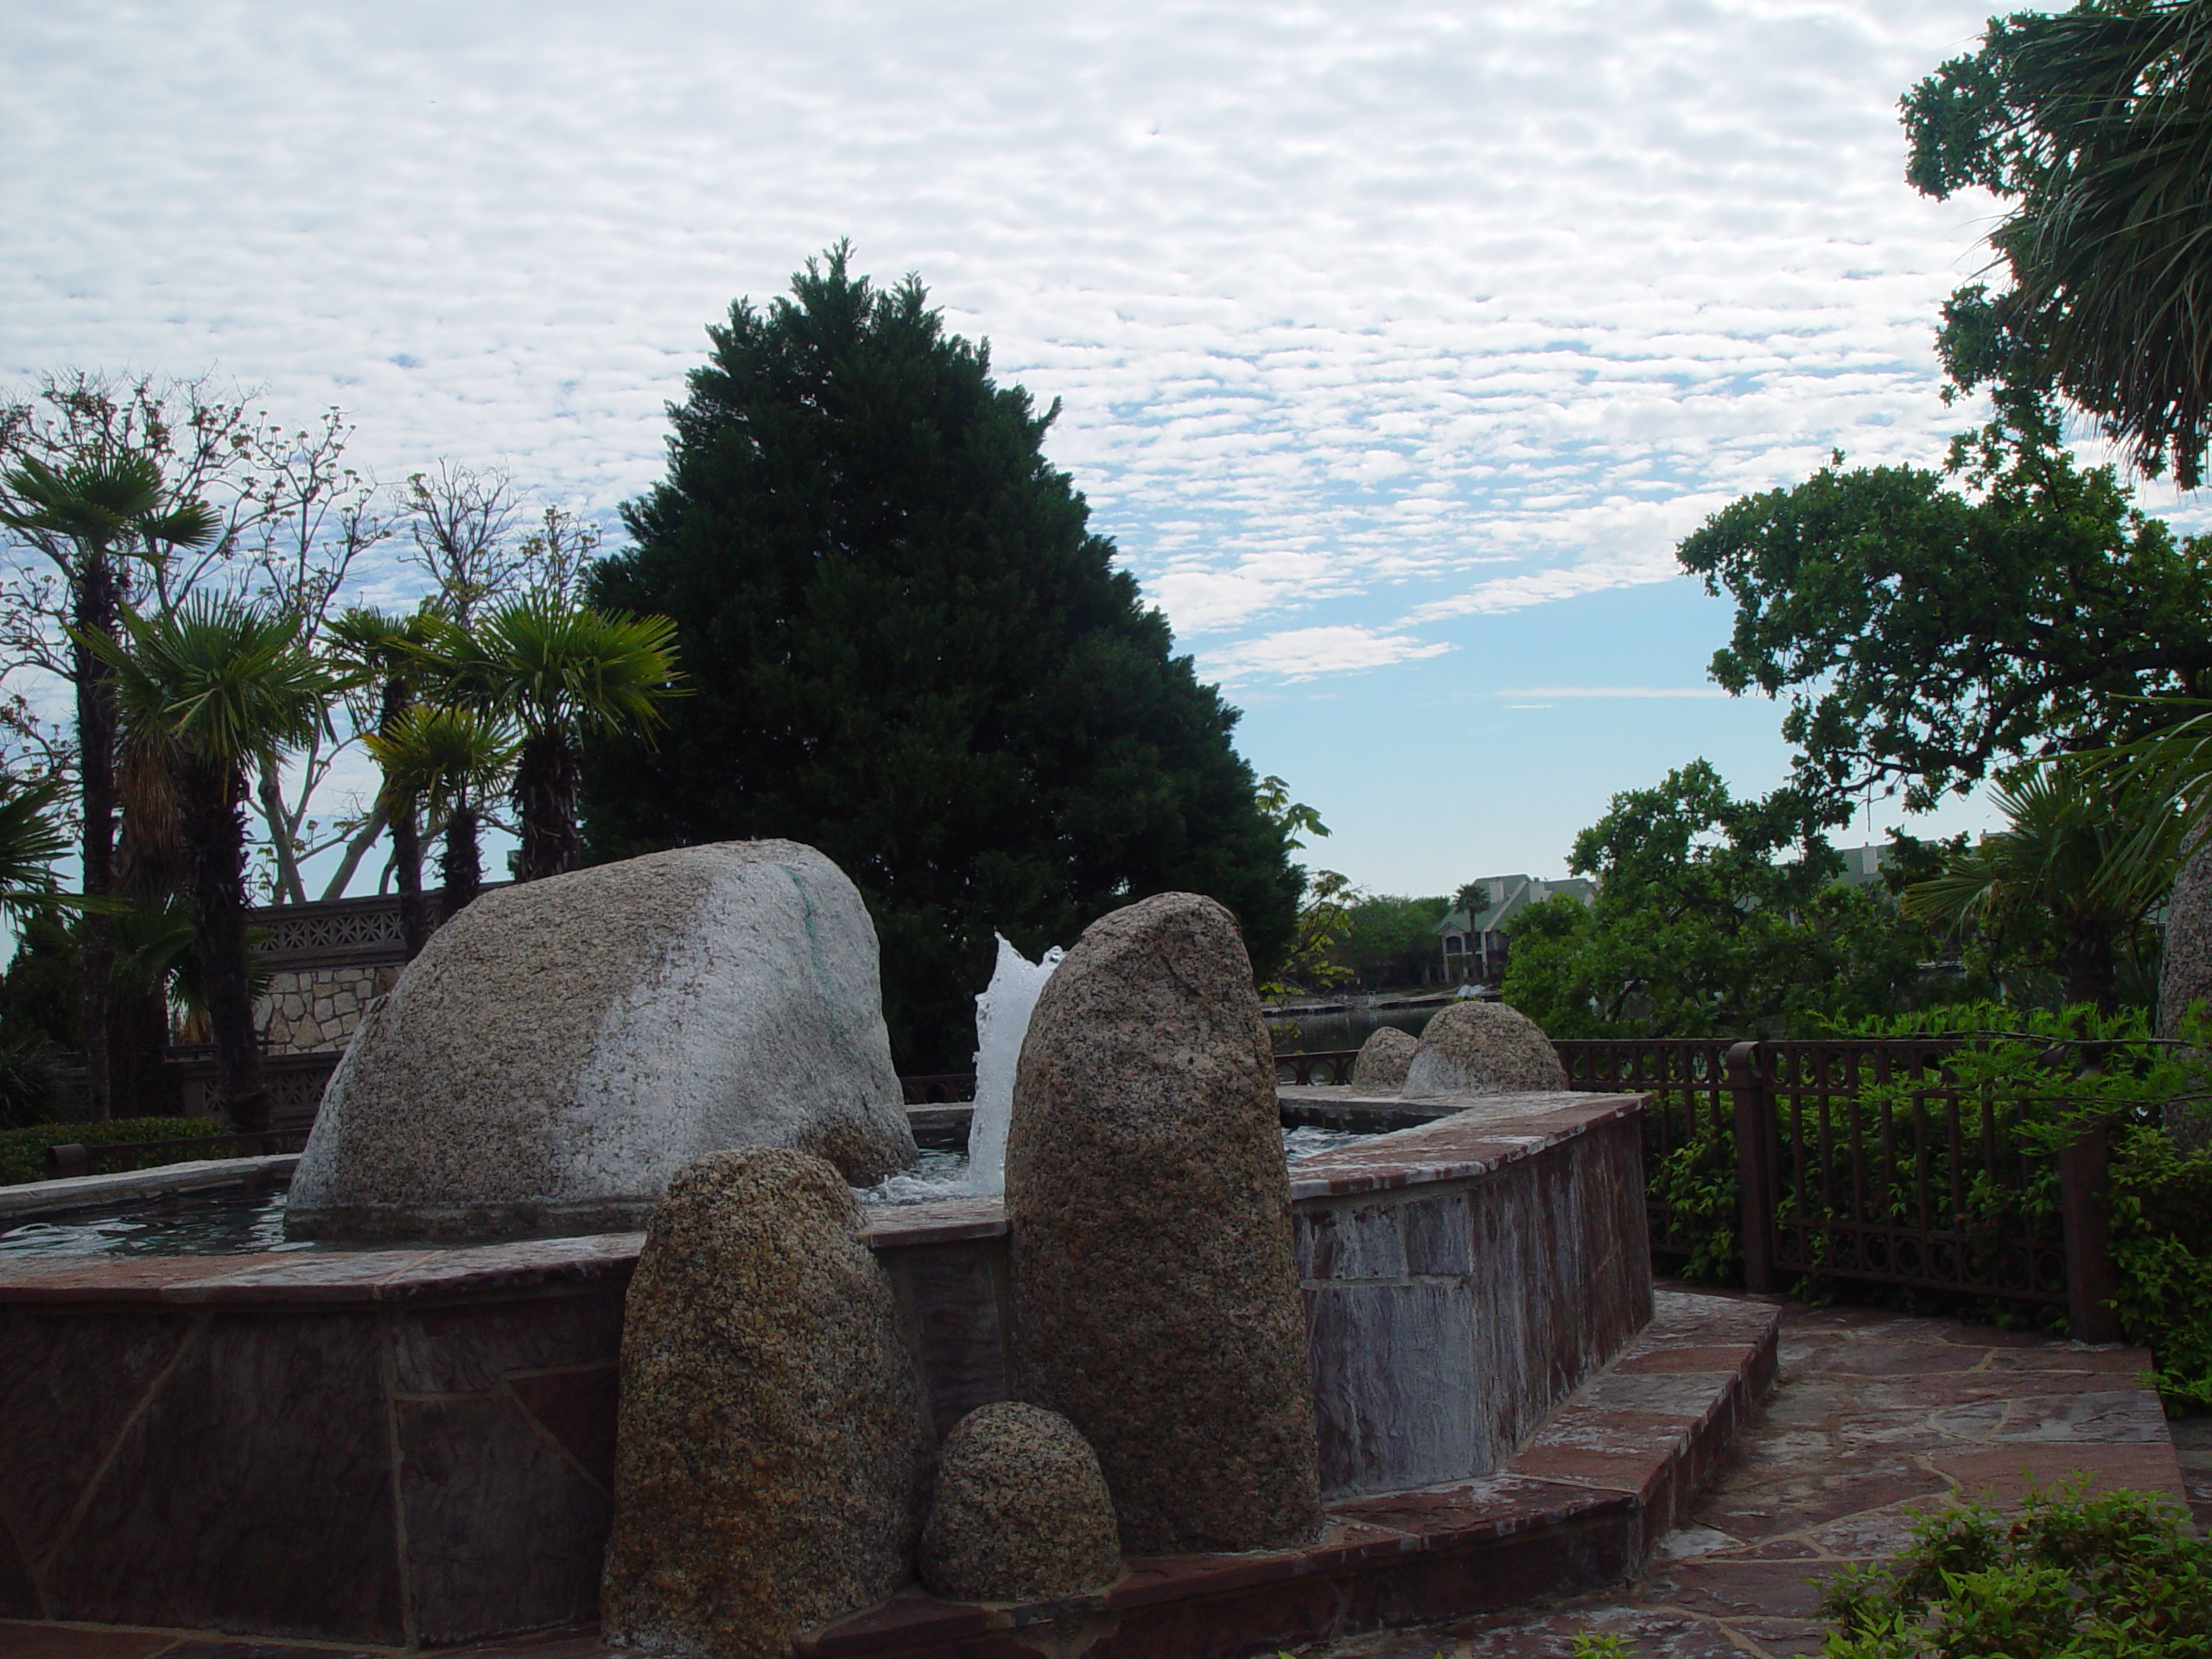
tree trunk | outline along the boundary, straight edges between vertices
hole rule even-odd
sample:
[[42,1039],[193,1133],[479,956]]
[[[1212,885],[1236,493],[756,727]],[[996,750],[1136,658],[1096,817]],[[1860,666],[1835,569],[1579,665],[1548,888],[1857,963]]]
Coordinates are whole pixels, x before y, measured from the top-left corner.
[[117,1117],[175,1116],[181,1103],[168,1084],[165,1070],[169,1039],[168,1001],[164,988],[125,985],[111,987],[109,1015],[113,1039],[110,1078],[112,1108]]
[[392,804],[390,819],[397,885],[400,897],[399,911],[404,958],[410,962],[418,955],[432,930],[426,912],[422,880],[423,861],[416,800],[412,797]]
[[555,730],[534,734],[524,741],[518,760],[513,791],[520,818],[521,846],[518,880],[529,880],[564,873],[581,863],[581,844],[575,824],[579,769],[575,749],[564,733]]
[[2118,1010],[2117,982],[2112,931],[2101,918],[2069,920],[2059,961],[2068,1003],[2092,1003],[2101,1014],[2110,1015]]
[[445,828],[441,873],[443,890],[441,921],[449,920],[479,895],[481,889],[480,855],[478,842],[479,812],[474,806],[456,805],[451,810]]
[[258,1036],[255,1027],[247,960],[243,777],[188,760],[179,780],[188,873],[188,888],[215,1056],[218,1094],[224,1112],[239,1132],[264,1131],[270,1127],[270,1102],[261,1076]]
[[259,771],[259,804],[270,830],[276,871],[274,904],[305,904],[306,899],[293,842],[293,826],[284,805],[278,768],[274,757],[264,757]]
[[[87,898],[105,898],[113,893],[117,794],[115,772],[117,717],[111,668],[81,643],[72,643],[73,670],[75,676],[82,813],[81,849],[82,891]],[[94,1122],[108,1119],[112,1109],[111,1005],[113,949],[111,918],[95,911],[86,911],[80,922],[81,986],[88,1115]],[[75,621],[79,631],[114,636],[120,596],[105,550],[88,549],[78,587]]]

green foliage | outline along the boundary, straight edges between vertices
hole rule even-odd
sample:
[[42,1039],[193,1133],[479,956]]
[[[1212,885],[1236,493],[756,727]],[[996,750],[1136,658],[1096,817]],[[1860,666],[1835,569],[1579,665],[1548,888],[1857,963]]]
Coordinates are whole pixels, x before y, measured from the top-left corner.
[[2013,1516],[1970,1502],[1939,1510],[1916,1524],[1912,1542],[1891,1562],[1877,1569],[1846,1568],[1830,1582],[1821,1610],[1835,1625],[1823,1645],[1827,1659],[2204,1659],[2212,1655],[2212,1542],[2196,1536],[2188,1513],[2163,1496],[2122,1491],[2089,1497],[2085,1481],[2050,1493],[2031,1491]]
[[[230,1125],[211,1118],[156,1117],[86,1122],[48,1123],[34,1127],[0,1128],[0,1186],[47,1179],[44,1157],[48,1147],[66,1144],[105,1147],[145,1141],[195,1139],[232,1133]],[[188,1151],[148,1154],[128,1167],[148,1167],[194,1159],[195,1153]]]
[[[1347,877],[1330,869],[1307,873],[1294,866],[1304,878],[1294,941],[1276,978],[1262,982],[1257,988],[1262,999],[1274,1000],[1333,985],[1351,976],[1351,971],[1336,960],[1336,950],[1351,928],[1351,907],[1361,896]],[[1313,806],[1291,801],[1286,781],[1272,774],[1259,780],[1254,795],[1261,813],[1281,830],[1287,849],[1302,849],[1306,844],[1302,836],[1326,838],[1331,833]]]
[[1884,895],[1837,884],[1842,864],[1797,798],[1736,802],[1711,764],[1700,760],[1670,773],[1658,787],[1615,795],[1609,813],[1576,838],[1569,868],[1599,879],[1597,899],[1590,907],[1564,894],[1527,908],[1506,925],[1510,948],[1502,997],[1555,1037],[1775,1035],[1802,1027],[1817,1017],[1851,1016],[1904,1006],[1918,991],[1920,960],[1934,953],[1932,936],[1901,923]]
[[2167,1135],[2134,1125],[2114,1148],[2107,1202],[2120,1292],[2114,1305],[2129,1339],[2150,1344],[2155,1357],[2154,1382],[2171,1411],[2212,1412],[2212,1149],[2181,1150]]
[[1577,1633],[1570,1639],[1571,1659],[1630,1659],[1634,1651],[1633,1645],[1617,1633],[1585,1631]]
[[124,609],[124,641],[87,632],[77,637],[113,671],[118,705],[133,741],[161,745],[218,772],[234,772],[257,759],[303,744],[322,729],[338,683],[302,642],[300,618],[243,600],[197,594],[176,607],[143,615]]
[[1332,949],[1332,960],[1364,990],[1420,982],[1424,968],[1437,959],[1433,928],[1451,906],[1446,896],[1416,897],[1356,893],[1349,902],[1346,928]]
[[1955,445],[1949,471],[1959,478],[1908,467],[1846,470],[1841,456],[1802,484],[1742,499],[1713,517],[1677,548],[1681,563],[1738,606],[1731,644],[1715,654],[1710,671],[1728,691],[1789,698],[1782,735],[1798,748],[1796,787],[1827,804],[1872,787],[1903,785],[1908,808],[1924,810],[1949,791],[1962,792],[2007,758],[2101,745],[2145,729],[2152,717],[2134,698],[2191,692],[2212,663],[2203,619],[2212,613],[2212,562],[2138,510],[2109,467],[2080,469],[2048,426],[2025,417]]
[[1688,1128],[1688,1105],[1679,1090],[1656,1090],[1645,1115],[1647,1198],[1667,1206],[1670,1232],[1689,1246],[1678,1275],[1690,1282],[1739,1286],[1744,1272],[1743,1229],[1733,1125],[1704,1118],[1694,1134],[1678,1135],[1676,1144],[1662,1156],[1655,1156],[1659,1114],[1669,1115],[1675,1125]]
[[2154,965],[2158,944],[2149,918],[2167,896],[2181,861],[2185,820],[2161,791],[2132,783],[2124,773],[2056,762],[2024,770],[1992,796],[2009,821],[2007,828],[1950,855],[1941,872],[1904,890],[1904,913],[1939,922],[1974,921],[1984,938],[2012,936],[2037,963],[2063,976],[2065,1002],[2090,1002],[2110,1013],[2119,1003],[2119,957]]
[[16,951],[0,981],[0,1045],[41,1043],[63,1050],[81,1050],[80,955],[72,925],[57,915],[33,913],[20,923]]
[[1993,192],[2007,209],[1988,238],[2012,282],[1998,295],[1976,283],[1954,296],[1939,345],[1954,382],[1968,390],[1987,379],[2038,394],[2049,387],[2092,415],[2153,475],[2171,465],[2183,488],[2196,487],[2208,439],[2207,303],[2212,301],[2212,128],[2205,92],[2212,52],[2212,8],[2201,0],[2146,4],[2136,0],[2089,0],[2057,16],[2028,11],[1991,21],[1980,51],[1947,62],[1906,95],[1902,105],[1912,147],[1907,180],[1938,200],[1970,187]]
[[881,290],[851,271],[842,247],[795,276],[792,294],[764,308],[737,303],[675,410],[666,479],[625,511],[633,546],[596,567],[592,598],[607,609],[674,618],[693,696],[672,705],[658,745],[613,736],[587,746],[582,817],[594,857],[729,837],[786,836],[817,846],[842,867],[866,897],[881,942],[887,1017],[903,1070],[953,1069],[972,1051],[973,995],[988,979],[996,929],[1032,957],[1114,907],[1163,889],[1205,892],[1236,912],[1259,976],[1272,977],[1294,942],[1302,880],[1230,738],[1237,715],[1173,652],[1171,631],[1088,524],[1085,502],[1042,453],[1052,414],[992,378],[986,349],[946,333],[918,278]]
[[47,1122],[58,1114],[60,1085],[51,1049],[35,1041],[0,1042],[0,1130]]

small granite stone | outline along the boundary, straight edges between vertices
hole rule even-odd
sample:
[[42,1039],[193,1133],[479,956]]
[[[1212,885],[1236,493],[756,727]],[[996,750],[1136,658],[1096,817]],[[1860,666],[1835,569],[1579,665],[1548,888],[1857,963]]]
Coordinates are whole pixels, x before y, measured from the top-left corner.
[[1119,1574],[1120,1560],[1115,1513],[1096,1455],[1071,1423],[1057,1413],[1012,1401],[981,1406],[961,1420],[941,1448],[931,1511],[921,1537],[920,1567],[924,1583],[937,1595],[964,1601],[1017,1602],[1053,1599],[1101,1587]]
[[1007,1189],[1016,1397],[1065,1413],[1097,1452],[1128,1554],[1249,1549],[1295,1544],[1314,1536],[1322,1521],[1307,1338],[1293,1243],[1269,1045],[1236,921],[1219,903],[1194,894],[1169,893],[1111,912],[1088,929],[1039,993],[1017,1069],[1008,1142]]
[[713,1152],[685,1166],[652,1214],[627,1298],[621,1355],[613,1523],[601,1602],[605,1641],[653,1655],[786,1659],[794,1635],[884,1599],[910,1574],[928,1472],[929,1440],[921,1380],[903,1340],[889,1280],[860,1236],[861,1216],[848,1186],[828,1161],[790,1149]]
[[1409,1099],[1465,1094],[1480,1095],[1565,1091],[1570,1084],[1553,1044],[1533,1021],[1508,1006],[1470,999],[1452,1003],[1432,1018],[1408,1067],[1401,1093]]
[[1354,1062],[1351,1081],[1354,1087],[1366,1090],[1393,1090],[1400,1089],[1405,1081],[1408,1065],[1419,1045],[1418,1039],[1402,1029],[1385,1026],[1374,1031],[1363,1045]]
[[881,1014],[876,934],[858,891],[828,857],[791,841],[692,846],[490,891],[439,929],[388,995],[367,1010],[328,1085],[291,1189],[286,1228],[304,1236],[488,1240],[635,1229],[678,1167],[706,1151],[749,1145],[798,1147],[828,1158],[857,1185],[912,1165],[916,1155]]

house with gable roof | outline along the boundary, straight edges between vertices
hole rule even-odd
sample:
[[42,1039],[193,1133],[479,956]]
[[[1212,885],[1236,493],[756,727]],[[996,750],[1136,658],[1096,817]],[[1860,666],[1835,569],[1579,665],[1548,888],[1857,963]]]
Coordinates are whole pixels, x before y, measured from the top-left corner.
[[1571,894],[1586,906],[1595,899],[1596,883],[1588,878],[1573,877],[1548,881],[1523,874],[1485,876],[1462,889],[1462,897],[1474,902],[1457,905],[1434,926],[1446,982],[1495,985],[1503,978],[1508,944],[1503,930],[1507,920],[1524,908],[1560,894]]

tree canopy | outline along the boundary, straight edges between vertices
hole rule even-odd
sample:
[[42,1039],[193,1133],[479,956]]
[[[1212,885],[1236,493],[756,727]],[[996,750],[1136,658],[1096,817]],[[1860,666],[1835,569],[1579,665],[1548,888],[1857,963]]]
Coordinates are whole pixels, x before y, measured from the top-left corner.
[[1732,640],[1713,660],[1711,673],[1726,690],[1789,698],[1782,734],[1800,749],[1797,784],[1831,807],[1863,788],[1903,786],[1908,807],[1924,810],[1947,791],[1962,792],[2007,760],[2107,743],[2147,726],[2154,716],[2137,698],[2197,692],[2212,680],[2212,575],[2201,542],[2177,540],[2163,523],[2142,514],[2110,467],[2081,468],[2057,442],[2056,430],[2031,410],[2004,416],[1955,444],[1946,472],[1905,467],[1847,469],[1841,456],[1803,483],[1737,500],[1679,545],[1681,563],[1738,606]]
[[1765,801],[1737,801],[1711,764],[1701,760],[1670,772],[1658,786],[1616,794],[1606,814],[1576,837],[1569,869],[1599,880],[1593,905],[1564,894],[1529,907],[1507,923],[1510,947],[1502,997],[1555,1038],[1605,1036],[1753,1036],[1792,1033],[1816,1017],[1848,1018],[1910,1006],[1932,939],[1924,931],[1900,924],[1885,894],[1839,884],[1842,862],[1788,791]]
[[2097,419],[2153,475],[2170,465],[2184,487],[2197,486],[2212,424],[2212,108],[2206,63],[2212,55],[2212,2],[2146,4],[2140,0],[2088,0],[2063,15],[2024,12],[1992,20],[1979,51],[1946,62],[1902,100],[1912,149],[1907,178],[1922,193],[1941,199],[1973,186],[1994,193],[2008,211],[1988,238],[2011,283],[1998,292],[1977,283],[1953,296],[1939,343],[1957,385],[2059,394]]
[[973,1046],[973,995],[988,978],[995,929],[1033,957],[1109,909],[1159,890],[1202,891],[1233,909],[1263,976],[1291,943],[1303,878],[1230,739],[1237,715],[1174,653],[1169,627],[1088,524],[1085,501],[1041,450],[1053,413],[992,378],[987,347],[947,333],[918,277],[881,289],[850,270],[842,245],[795,276],[791,293],[763,308],[738,302],[675,408],[666,479],[624,511],[633,545],[601,564],[592,594],[604,607],[673,617],[690,696],[670,704],[657,741],[600,737],[588,747],[582,805],[589,853],[603,858],[721,838],[782,835],[815,845],[843,867],[867,898],[882,943],[887,1014],[902,1070],[964,1067]]

